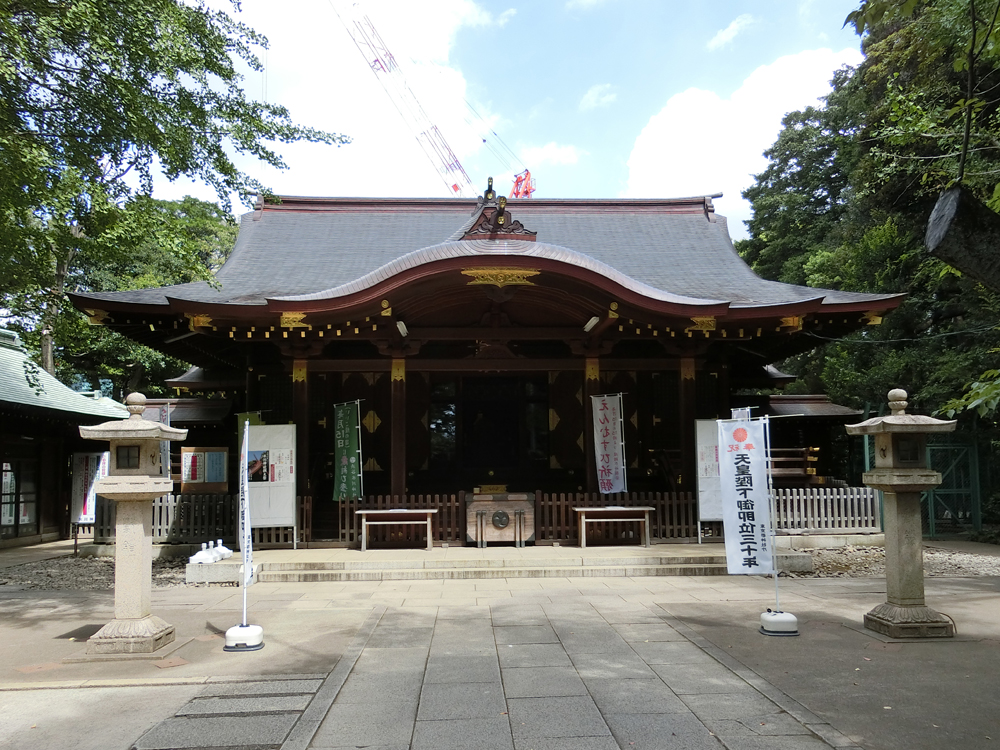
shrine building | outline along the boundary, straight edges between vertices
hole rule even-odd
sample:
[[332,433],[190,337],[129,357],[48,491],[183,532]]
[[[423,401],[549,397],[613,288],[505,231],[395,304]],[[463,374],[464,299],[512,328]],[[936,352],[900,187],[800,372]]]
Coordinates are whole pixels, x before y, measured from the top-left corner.
[[492,181],[478,200],[279,197],[242,216],[235,249],[212,283],[197,282],[156,289],[70,295],[74,305],[100,324],[195,366],[170,384],[191,393],[224,392],[236,398],[235,411],[259,413],[265,424],[295,424],[297,495],[310,498],[313,535],[334,534],[339,522],[334,506],[333,405],[360,399],[365,495],[393,496],[401,506],[413,495],[447,495],[489,486],[525,493],[598,493],[590,395],[622,393],[628,492],[694,492],[696,488],[696,420],[729,417],[733,393],[774,385],[772,363],[820,343],[876,323],[901,297],[815,289],[761,279],[736,254],[724,217],[716,215],[711,198],[507,201],[493,191]]

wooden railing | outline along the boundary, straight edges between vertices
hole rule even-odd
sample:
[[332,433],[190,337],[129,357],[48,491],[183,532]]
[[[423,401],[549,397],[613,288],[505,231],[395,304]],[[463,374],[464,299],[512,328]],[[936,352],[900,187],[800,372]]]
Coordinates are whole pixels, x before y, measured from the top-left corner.
[[882,531],[881,523],[880,494],[877,490],[861,487],[823,488],[781,489],[775,490],[775,504],[776,512],[774,522],[776,533],[783,534],[836,533],[877,533]]
[[[578,543],[577,519],[572,507],[593,507],[609,505],[638,506],[653,506],[650,518],[650,536],[655,539],[697,539],[698,531],[696,501],[691,493],[637,493],[609,495],[581,493],[564,493],[554,494],[535,492],[535,543],[565,542]],[[435,543],[465,544],[466,535],[465,492],[449,495],[372,496],[361,499],[356,498],[340,503],[340,541],[350,544],[360,544],[360,524],[355,511],[399,508],[424,509],[438,509],[434,523]],[[588,543],[631,543],[638,540],[638,523],[610,522],[595,525],[588,532]],[[419,545],[424,531],[409,525],[373,527],[369,530],[372,545]]]
[[[166,495],[154,499],[152,510],[152,539],[154,543],[199,543],[222,538],[226,544],[236,543],[238,532],[238,497],[231,495]],[[115,503],[99,495],[95,508],[94,543],[109,544],[115,542]],[[293,528],[256,528],[252,530],[254,543],[266,546],[292,544]],[[308,541],[311,537],[311,496],[296,498],[299,523],[299,541]]]

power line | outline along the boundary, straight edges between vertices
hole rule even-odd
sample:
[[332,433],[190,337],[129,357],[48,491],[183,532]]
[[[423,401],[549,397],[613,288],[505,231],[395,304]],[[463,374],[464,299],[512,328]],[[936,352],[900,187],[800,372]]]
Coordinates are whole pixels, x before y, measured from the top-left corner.
[[918,342],[945,337],[972,334],[990,330],[996,330],[1000,329],[997,325],[987,325],[981,327],[950,332],[945,332],[937,334],[929,334],[925,336],[917,338],[905,338],[876,340],[837,338],[822,336],[813,332],[805,331],[804,333],[808,336],[825,341],[847,344],[880,344],[903,343]]

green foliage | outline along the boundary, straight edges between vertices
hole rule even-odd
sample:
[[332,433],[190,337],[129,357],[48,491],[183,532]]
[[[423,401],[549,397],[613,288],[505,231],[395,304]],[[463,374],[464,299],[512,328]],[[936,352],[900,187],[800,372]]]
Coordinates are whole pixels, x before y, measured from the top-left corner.
[[[67,286],[78,291],[102,292],[166,286],[198,280],[221,265],[232,250],[238,230],[233,218],[216,204],[186,197],[178,201],[145,200],[146,233],[127,256],[95,259],[85,253],[79,255],[67,280]],[[56,374],[63,382],[96,390],[106,383],[110,395],[120,398],[139,388],[149,395],[167,394],[161,381],[184,372],[185,364],[134,342],[102,326],[90,326],[84,314],[64,305],[53,319],[54,338],[57,342]],[[8,296],[9,326],[18,331],[29,350],[38,350],[42,344],[36,316],[37,307],[46,303],[48,290]]]
[[764,153],[771,162],[766,171],[756,176],[756,183],[741,194],[754,205],[754,214],[748,225],[751,237],[736,246],[740,253],[761,275],[789,283],[805,283],[804,265],[816,248],[827,242],[844,212],[847,184],[845,162],[853,151],[848,144],[853,127],[841,111],[829,108],[819,109],[811,107],[803,111],[786,114],[777,142]]
[[[977,42],[973,49],[968,0],[926,0],[922,2],[865,2],[848,20],[864,31],[865,60],[858,68],[839,72],[825,106],[786,115],[782,132],[768,153],[770,165],[744,194],[754,206],[749,239],[738,248],[759,274],[774,279],[848,291],[907,294],[899,308],[876,325],[778,366],[800,377],[810,389],[823,389],[837,401],[859,407],[883,403],[889,387],[906,387],[916,410],[973,408],[981,416],[995,416],[994,387],[1000,395],[1000,383],[991,373],[956,399],[975,373],[994,369],[1000,344],[998,295],[928,255],[922,243],[927,218],[939,192],[963,175],[964,184],[985,201],[1000,195],[1000,72],[994,44],[996,3],[977,3]],[[975,86],[969,96],[970,71]]]
[[[285,167],[273,144],[303,140],[338,145],[349,141],[343,136],[297,125],[283,106],[248,100],[236,65],[262,69],[255,50],[266,46],[266,39],[221,10],[214,10],[201,0],[0,0],[0,221],[0,308],[25,330],[25,340],[40,347],[42,367],[54,369],[52,336],[71,335],[63,313],[66,288],[101,289],[208,278],[228,244],[214,227],[198,241],[192,232],[200,210],[228,217],[231,196],[269,195],[266,187],[237,167],[235,159],[249,156],[274,167]],[[212,185],[223,207],[181,201],[170,216],[151,196],[155,171],[173,180],[183,176]]]
[[991,417],[996,414],[1000,401],[1000,370],[992,369],[982,373],[979,380],[967,385],[964,394],[960,397],[952,399],[945,403],[939,411],[949,418],[953,418],[959,412],[968,410],[974,411],[981,417]]

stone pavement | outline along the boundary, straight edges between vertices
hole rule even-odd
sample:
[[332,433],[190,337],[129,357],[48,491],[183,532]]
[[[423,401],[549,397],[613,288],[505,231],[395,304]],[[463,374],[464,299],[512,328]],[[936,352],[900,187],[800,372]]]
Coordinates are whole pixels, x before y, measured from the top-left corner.
[[112,592],[44,592],[0,590],[0,748],[171,748],[432,748],[558,750],[681,748],[786,749],[837,747],[896,750],[994,747],[1000,736],[995,703],[1000,661],[1000,579],[927,579],[928,602],[958,621],[959,639],[930,643],[893,642],[860,629],[861,615],[884,598],[884,581],[877,579],[783,579],[782,606],[800,617],[800,638],[768,638],[757,633],[759,612],[774,603],[772,581],[745,577],[659,577],[402,581],[255,585],[250,590],[250,621],[264,626],[266,647],[251,654],[224,654],[220,633],[240,620],[241,597],[236,587],[154,589],[153,612],[177,626],[180,647],[161,659],[123,662],[63,662],[82,651],[81,639],[112,613]]

